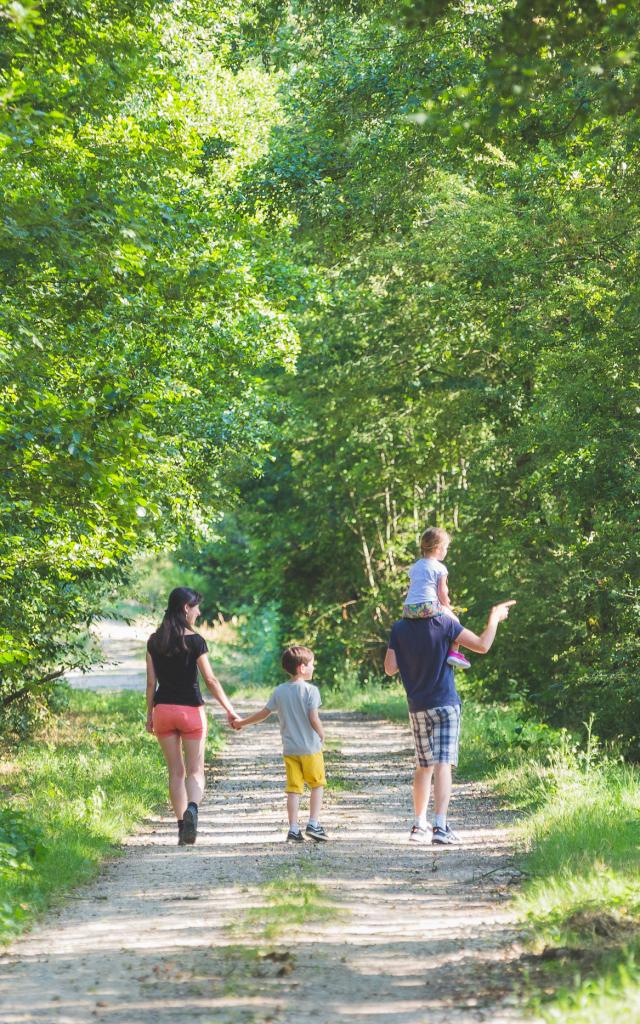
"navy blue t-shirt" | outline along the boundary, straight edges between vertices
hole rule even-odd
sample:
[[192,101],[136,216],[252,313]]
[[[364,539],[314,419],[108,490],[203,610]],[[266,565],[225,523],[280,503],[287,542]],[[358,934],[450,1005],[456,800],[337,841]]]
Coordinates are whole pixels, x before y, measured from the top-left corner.
[[421,711],[438,707],[460,705],[461,701],[455,687],[453,668],[446,661],[450,647],[464,628],[449,616],[440,615],[421,619],[401,619],[392,626],[389,648],[394,650],[402,681],[407,694],[410,712]]

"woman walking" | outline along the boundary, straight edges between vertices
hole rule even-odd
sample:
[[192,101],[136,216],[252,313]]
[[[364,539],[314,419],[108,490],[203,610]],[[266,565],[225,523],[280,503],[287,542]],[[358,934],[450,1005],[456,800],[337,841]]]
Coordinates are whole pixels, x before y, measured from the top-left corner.
[[207,656],[208,647],[203,637],[193,629],[200,612],[201,595],[190,588],[178,587],[171,592],[161,625],[149,638],[147,645],[147,731],[155,734],[162,749],[168,767],[170,800],[177,819],[179,845],[194,845],[197,832],[198,808],[205,787],[204,766],[204,752],[207,730],[207,721],[198,680],[198,671],[212,695],[225,710],[229,724],[238,718],[221,685],[212,672]]

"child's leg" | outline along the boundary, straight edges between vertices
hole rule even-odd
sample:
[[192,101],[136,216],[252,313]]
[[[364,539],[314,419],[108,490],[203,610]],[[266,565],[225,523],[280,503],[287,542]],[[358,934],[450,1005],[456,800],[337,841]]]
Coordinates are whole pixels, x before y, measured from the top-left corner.
[[[451,642],[449,650],[449,663],[455,667],[466,668],[470,668],[470,663],[466,657],[459,651],[459,644],[456,642]],[[441,605],[441,614],[450,618],[459,624],[459,619],[450,607]]]
[[286,774],[286,782],[287,808],[290,831],[299,832],[299,828],[298,821],[300,798],[304,790],[304,784],[301,760],[299,757],[285,754],[284,759]]
[[302,756],[304,779],[310,790],[310,799],[309,822],[306,828],[306,835],[318,842],[326,841],[328,837],[324,829],[320,824],[319,819],[322,806],[324,787],[326,782],[323,753],[320,752]]
[[300,793],[288,792],[287,795],[287,807],[289,826],[291,828],[293,827],[298,828],[298,822],[300,798]]
[[311,789],[310,796],[310,804],[309,817],[311,822],[318,822],[319,820],[323,799],[323,786],[319,786]]
[[444,605],[440,605],[440,613],[452,619],[457,622],[460,622],[457,616],[450,607]]

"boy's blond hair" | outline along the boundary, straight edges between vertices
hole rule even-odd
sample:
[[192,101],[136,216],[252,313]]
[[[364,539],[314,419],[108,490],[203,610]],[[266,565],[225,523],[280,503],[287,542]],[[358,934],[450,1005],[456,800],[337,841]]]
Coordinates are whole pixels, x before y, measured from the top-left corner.
[[420,546],[422,557],[428,557],[444,543],[450,542],[451,538],[447,531],[441,528],[435,527],[430,527],[425,530],[420,539]]

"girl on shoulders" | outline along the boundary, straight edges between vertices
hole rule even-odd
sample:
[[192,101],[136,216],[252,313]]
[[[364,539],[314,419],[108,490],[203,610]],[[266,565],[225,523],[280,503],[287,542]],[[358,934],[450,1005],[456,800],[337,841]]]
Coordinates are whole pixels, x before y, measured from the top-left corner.
[[[451,539],[449,534],[443,529],[435,527],[426,529],[421,538],[421,557],[409,569],[410,585],[405,600],[402,613],[403,618],[416,619],[428,618],[439,615],[445,615],[459,621],[452,609],[447,585],[448,571],[444,563]],[[459,650],[459,644],[453,643],[449,651],[447,662],[454,667],[467,669],[471,664]]]

